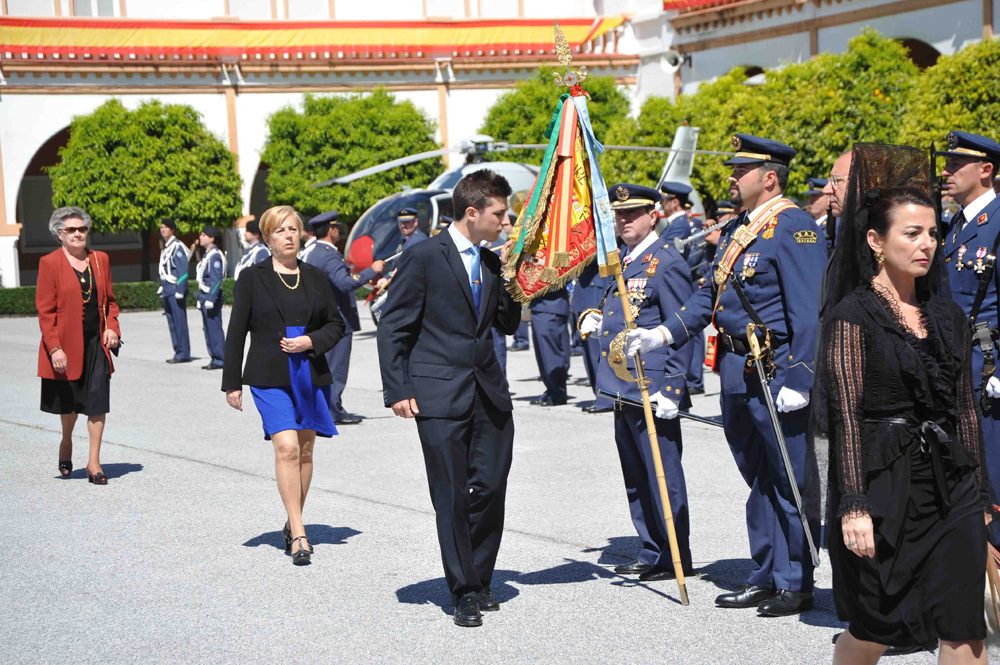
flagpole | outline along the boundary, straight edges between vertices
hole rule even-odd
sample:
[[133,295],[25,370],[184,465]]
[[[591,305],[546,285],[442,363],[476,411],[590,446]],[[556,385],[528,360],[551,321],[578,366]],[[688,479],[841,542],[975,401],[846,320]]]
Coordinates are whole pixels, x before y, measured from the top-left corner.
[[[648,388],[650,382],[645,376],[641,354],[637,353],[635,357],[635,371],[641,396],[646,425],[662,507],[662,516],[666,526],[673,567],[679,590],[681,604],[685,606],[689,605],[686,582],[680,556],[672,509],[664,472],[654,417]],[[631,308],[620,262],[615,262],[613,276],[615,277],[625,319],[625,330],[631,330],[637,327]]]

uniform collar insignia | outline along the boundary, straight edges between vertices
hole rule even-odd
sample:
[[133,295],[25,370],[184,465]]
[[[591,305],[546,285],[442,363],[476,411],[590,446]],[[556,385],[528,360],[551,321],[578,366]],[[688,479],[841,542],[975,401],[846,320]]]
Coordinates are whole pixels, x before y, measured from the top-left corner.
[[642,261],[643,263],[647,263],[652,259],[653,255],[651,254],[646,254],[645,256],[644,254]]
[[985,213],[981,213],[977,219],[977,225],[981,225],[987,222],[988,220],[988,215]]

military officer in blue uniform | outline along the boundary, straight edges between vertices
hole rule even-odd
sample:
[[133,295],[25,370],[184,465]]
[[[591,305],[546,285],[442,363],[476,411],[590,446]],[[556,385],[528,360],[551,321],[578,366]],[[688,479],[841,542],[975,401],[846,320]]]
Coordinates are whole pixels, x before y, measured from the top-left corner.
[[807,179],[806,182],[809,188],[806,192],[806,204],[805,209],[821,228],[825,228],[825,216],[828,212],[830,200],[824,189],[828,182],[828,178],[820,178],[812,177]]
[[539,371],[545,389],[542,395],[530,400],[530,404],[546,407],[563,405],[568,401],[567,384],[571,356],[569,330],[570,308],[568,291],[565,287],[550,291],[530,301],[532,342]]
[[[751,491],[745,509],[751,553],[755,566],[744,589],[718,596],[716,602],[720,607],[742,608],[756,607],[762,617],[794,614],[813,607],[813,564],[756,368],[747,365],[748,350],[747,325],[757,317],[770,333],[774,374],[770,386],[796,480],[801,490],[805,472],[810,418],[808,404],[812,386],[819,324],[818,299],[826,257],[825,247],[810,216],[782,195],[795,149],[776,141],[738,133],[732,138],[736,155],[725,163],[733,167],[729,188],[733,203],[746,209],[727,228],[715,256],[713,287],[700,289],[659,328],[630,331],[627,351],[646,353],[663,345],[682,345],[713,322],[719,334],[723,421],[726,435],[738,466]],[[763,343],[766,337],[754,334]]]
[[[613,277],[600,277],[598,261],[594,260],[585,267],[579,276],[571,299],[572,321],[578,330],[582,323],[583,314],[589,310],[599,309],[606,293],[613,282]],[[612,410],[611,400],[597,392],[597,372],[600,356],[600,340],[594,336],[584,336],[581,331],[583,358],[588,382],[595,395],[595,402],[581,408],[585,413],[604,413]]]
[[331,372],[330,410],[336,425],[348,425],[360,423],[362,418],[346,411],[343,406],[342,397],[349,371],[353,332],[361,329],[355,293],[358,288],[378,276],[385,267],[385,261],[377,260],[359,274],[353,276],[336,245],[342,235],[346,235],[346,225],[337,221],[338,211],[330,211],[311,218],[308,223],[316,239],[316,243],[306,250],[302,258],[304,262],[322,269],[329,279],[340,314],[346,326],[344,336],[326,354],[326,360]]
[[[618,230],[625,243],[621,255],[628,298],[638,326],[653,329],[670,319],[693,293],[689,267],[673,245],[655,232],[657,218],[654,206],[659,196],[655,189],[624,183],[608,188]],[[638,574],[641,581],[674,579],[672,559],[643,409],[623,403],[615,409],[615,434],[632,520],[643,545],[636,560],[614,568],[618,574]],[[681,564],[685,574],[693,573],[689,539],[689,514],[685,479],[681,463],[682,439],[677,410],[690,406],[684,374],[690,364],[691,344],[682,344],[679,349],[658,348],[642,356],[654,413],[658,443],[672,510]],[[597,382],[597,388],[641,401],[638,384],[620,379],[608,362],[612,341],[625,330],[625,317],[617,284],[613,283],[599,310],[589,309],[581,321],[581,335],[598,337],[601,353]],[[634,359],[626,361],[630,371],[634,376]]]
[[425,233],[418,228],[418,213],[415,209],[409,208],[402,208],[397,213],[397,223],[402,239],[397,251],[403,251],[429,238]]
[[165,243],[159,259],[159,270],[160,286],[157,293],[162,297],[173,349],[175,355],[165,362],[172,364],[189,362],[193,359],[190,352],[190,344],[186,311],[186,298],[188,283],[190,255],[186,246],[176,236],[176,222],[171,219],[162,219],[160,227],[160,234]]
[[199,243],[206,252],[196,266],[196,273],[199,289],[197,306],[201,313],[206,344],[210,357],[210,362],[201,368],[207,370],[217,370],[223,367],[225,340],[222,322],[222,312],[223,298],[222,285],[225,275],[225,257],[219,247],[222,242],[222,231],[214,225],[206,225],[199,237]]
[[[943,249],[953,299],[971,316],[976,315],[976,323],[988,330],[996,331],[1000,320],[1000,274],[986,268],[991,256],[996,256],[1000,242],[1000,199],[994,191],[993,184],[1000,162],[1000,144],[986,137],[956,130],[948,134],[948,150],[939,153],[947,157],[942,174],[946,179],[946,191],[962,208],[953,216],[946,230]],[[972,354],[974,388],[981,405],[982,424],[988,470],[994,488],[1000,488],[1000,376],[991,370],[987,360],[998,361],[998,345],[995,335],[988,345],[992,358],[988,358],[980,344],[974,342]],[[991,542],[1000,546],[1000,528],[992,526]],[[976,297],[981,284],[986,288],[978,310],[974,312]]]
[[249,220],[245,226],[244,235],[248,248],[244,253],[237,265],[234,272],[234,281],[238,278],[243,269],[270,258],[270,252],[266,245],[262,242],[259,224],[256,220]]
[[[673,244],[675,239],[683,240],[690,236],[693,231],[689,217],[685,209],[689,194],[693,191],[689,185],[670,181],[664,181],[660,188],[662,195],[661,208],[666,216],[661,235],[665,241]],[[681,253],[686,260],[690,252],[689,245]]]

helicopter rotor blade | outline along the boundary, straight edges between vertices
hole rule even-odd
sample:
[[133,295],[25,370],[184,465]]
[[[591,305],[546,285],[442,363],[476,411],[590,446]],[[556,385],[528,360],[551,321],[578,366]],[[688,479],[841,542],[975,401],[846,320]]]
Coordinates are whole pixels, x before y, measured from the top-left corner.
[[[610,150],[635,151],[666,153],[683,153],[700,154],[724,156],[733,156],[733,152],[703,150],[693,150],[645,146],[633,146],[605,145],[604,148]],[[497,143],[493,150],[496,151],[505,151],[511,149],[544,149],[548,146],[545,144],[515,144]]]
[[327,180],[310,186],[316,188],[328,186],[336,184],[346,184],[367,176],[372,175],[397,167],[436,157],[440,157],[448,154],[451,150],[444,149],[423,152],[386,162],[339,177]]

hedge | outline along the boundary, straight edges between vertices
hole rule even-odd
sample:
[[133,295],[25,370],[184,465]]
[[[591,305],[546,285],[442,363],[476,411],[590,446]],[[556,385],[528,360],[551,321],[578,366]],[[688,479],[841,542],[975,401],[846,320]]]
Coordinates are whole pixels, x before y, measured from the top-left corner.
[[[122,282],[114,284],[115,295],[121,311],[140,311],[157,310],[163,307],[162,300],[156,293],[159,286],[157,282]],[[35,316],[37,312],[35,305],[35,286],[0,288],[0,316]],[[232,304],[235,279],[227,278],[223,280],[222,291],[225,304]],[[189,289],[187,303],[192,307],[196,301],[196,294]],[[362,286],[358,291],[358,298],[361,299],[367,296],[368,290]]]

